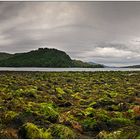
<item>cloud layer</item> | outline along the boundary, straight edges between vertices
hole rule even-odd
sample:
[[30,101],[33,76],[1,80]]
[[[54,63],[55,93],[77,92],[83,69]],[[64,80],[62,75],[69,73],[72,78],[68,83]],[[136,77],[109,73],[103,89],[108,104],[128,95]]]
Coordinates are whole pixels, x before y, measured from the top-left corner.
[[126,2],[0,2],[0,51],[9,52],[11,53],[27,51],[41,47],[47,47],[60,49],[65,51],[74,59],[80,59],[84,61],[91,61],[108,65],[114,65],[118,66],[135,64],[139,64],[140,60],[140,2],[131,2]]

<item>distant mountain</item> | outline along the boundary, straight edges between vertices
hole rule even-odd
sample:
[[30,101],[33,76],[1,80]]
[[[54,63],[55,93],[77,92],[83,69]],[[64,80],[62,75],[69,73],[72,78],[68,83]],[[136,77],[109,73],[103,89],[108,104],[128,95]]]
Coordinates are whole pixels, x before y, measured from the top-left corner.
[[87,62],[92,65],[96,65],[98,63],[92,62]]
[[95,67],[99,67],[97,66],[101,67],[101,66],[105,68],[109,68],[110,67],[102,64],[100,64],[93,62],[87,62],[91,65],[94,65]]
[[[29,52],[23,53],[18,53],[11,55],[13,54],[1,53],[0,56],[0,67],[102,67],[104,66],[99,64],[95,65],[89,64],[90,63],[83,62],[79,60],[72,60],[69,55],[68,55],[63,51],[57,50],[57,49],[39,48],[38,50],[34,50]],[[1,55],[4,54],[6,55]]]
[[140,65],[133,65],[131,66],[127,66],[123,68],[140,68]]
[[73,66],[76,67],[80,67],[93,68],[103,68],[104,66],[103,65],[94,63],[95,64],[91,64],[87,62],[83,62],[79,60],[73,60]]

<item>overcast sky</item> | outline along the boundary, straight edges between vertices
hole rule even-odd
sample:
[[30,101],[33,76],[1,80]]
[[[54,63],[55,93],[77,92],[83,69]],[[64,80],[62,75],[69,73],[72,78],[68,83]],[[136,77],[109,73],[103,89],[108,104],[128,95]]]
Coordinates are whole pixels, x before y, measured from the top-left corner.
[[120,66],[125,65],[140,64],[140,2],[0,2],[0,52],[7,52],[11,53],[20,52],[25,52],[42,47],[56,48],[64,51],[71,56],[72,59],[79,59],[84,61],[88,61],[95,62],[108,65]]

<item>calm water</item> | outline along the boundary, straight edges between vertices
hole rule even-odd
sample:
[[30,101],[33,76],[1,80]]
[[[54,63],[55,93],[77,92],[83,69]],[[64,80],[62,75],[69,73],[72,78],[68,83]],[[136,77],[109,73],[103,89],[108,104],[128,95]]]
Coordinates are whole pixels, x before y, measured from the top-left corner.
[[36,68],[30,67],[31,68],[27,67],[19,67],[21,68],[13,67],[0,67],[0,71],[42,71],[51,72],[55,72],[70,71],[94,71],[92,72],[97,71],[140,71],[140,68],[38,68],[40,67]]

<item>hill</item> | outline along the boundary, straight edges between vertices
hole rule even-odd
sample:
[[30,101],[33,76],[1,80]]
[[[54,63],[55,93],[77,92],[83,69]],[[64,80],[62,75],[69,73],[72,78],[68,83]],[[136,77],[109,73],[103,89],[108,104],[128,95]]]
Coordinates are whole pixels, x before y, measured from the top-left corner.
[[73,60],[73,67],[79,67],[92,68],[103,68],[104,66],[100,64],[96,64],[96,63],[91,64],[87,62],[84,62],[80,60]]
[[140,68],[140,65],[133,65],[131,66],[127,66],[124,68]]
[[11,54],[0,52],[0,61],[11,57],[14,55]]
[[2,59],[0,61],[0,67],[97,67],[102,67],[104,66],[97,64],[99,65],[94,65],[80,61],[81,60],[72,60],[69,55],[68,55],[63,51],[61,51],[56,49],[42,48],[37,49],[39,50],[34,50],[29,52],[23,53],[17,53],[12,55],[10,54],[6,55],[10,57],[1,57]]

